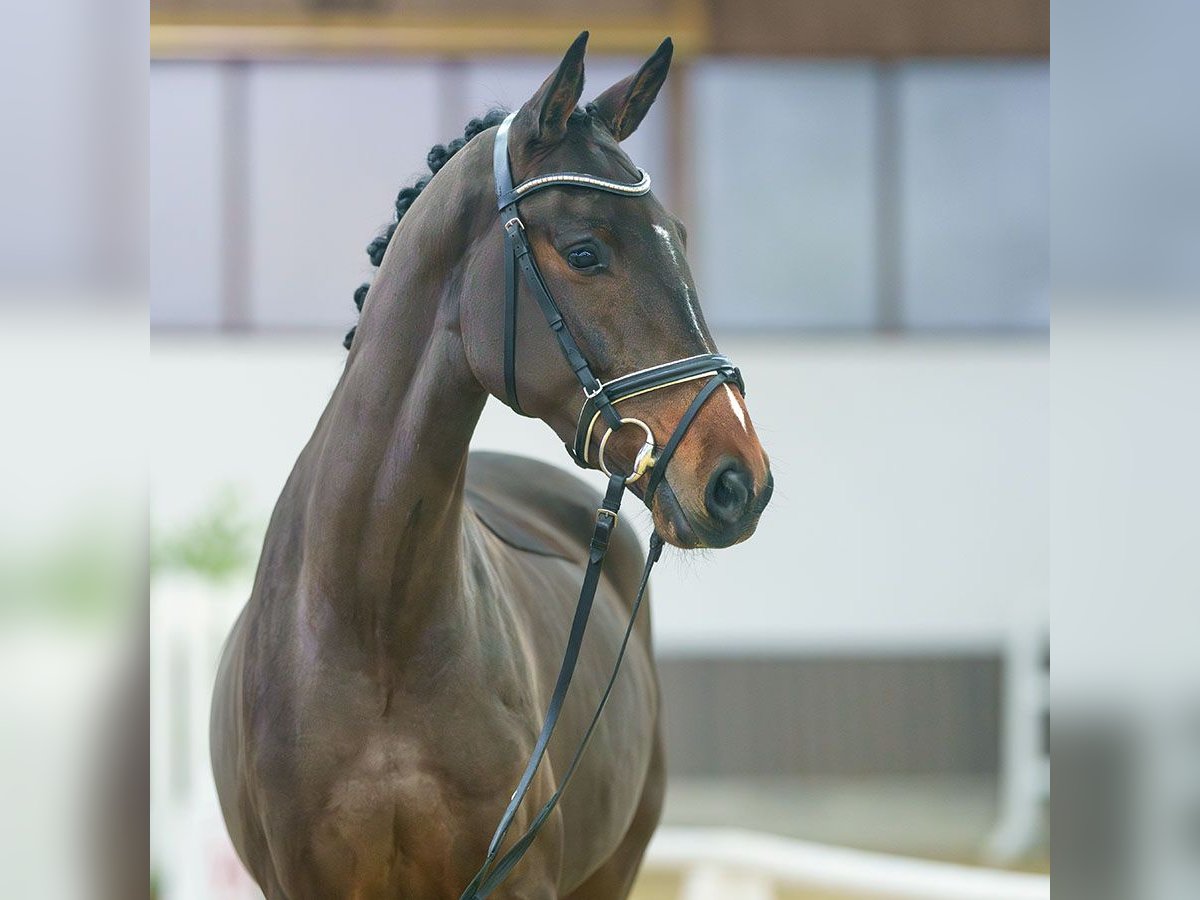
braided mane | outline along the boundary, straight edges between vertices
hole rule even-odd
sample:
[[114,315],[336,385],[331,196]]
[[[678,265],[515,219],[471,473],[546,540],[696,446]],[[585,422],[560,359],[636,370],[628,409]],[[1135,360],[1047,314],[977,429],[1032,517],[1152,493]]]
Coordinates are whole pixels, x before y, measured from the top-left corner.
[[[435,145],[426,156],[430,174],[419,178],[413,185],[400,189],[394,205],[394,220],[368,244],[366,251],[373,267],[377,267],[381,264],[390,241],[401,219],[424,189],[450,158],[460,150],[473,138],[484,131],[503,122],[508,114],[506,110],[495,108],[480,117],[471,119],[465,127],[463,137],[455,139],[444,145]],[[577,108],[571,114],[569,121],[575,124],[585,123],[593,119],[591,105],[585,108]],[[360,314],[371,283],[367,282],[360,285],[354,292],[354,303]],[[352,343],[357,326],[353,326],[342,341],[347,351]]]
[[[463,137],[455,139],[444,145],[435,145],[429,152],[426,159],[431,174],[419,178],[413,185],[402,188],[395,199],[393,221],[367,245],[366,251],[373,267],[379,267],[390,241],[401,219],[431,180],[453,155],[478,134],[501,123],[507,115],[506,111],[494,108],[482,116],[471,120],[465,127]],[[368,281],[359,286],[354,293],[354,303],[360,313],[370,286]],[[356,330],[356,326],[351,328],[344,338],[343,345],[347,350],[351,346]]]

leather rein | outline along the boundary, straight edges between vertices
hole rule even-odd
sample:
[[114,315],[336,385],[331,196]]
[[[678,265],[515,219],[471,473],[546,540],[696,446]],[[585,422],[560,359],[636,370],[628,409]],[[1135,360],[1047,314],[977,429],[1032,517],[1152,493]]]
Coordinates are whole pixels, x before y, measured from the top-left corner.
[[[502,857],[499,850],[532,783],[556,725],[573,676],[606,555],[626,487],[649,473],[644,500],[648,507],[683,436],[708,398],[722,385],[732,381],[745,394],[741,372],[722,354],[702,354],[647,368],[604,382],[598,380],[570,331],[537,266],[518,209],[519,201],[536,191],[553,187],[598,190],[622,196],[640,197],[650,192],[651,178],[641,169],[639,182],[628,184],[575,172],[549,173],[513,185],[508,147],[512,113],[500,124],[495,137],[493,167],[498,206],[505,244],[505,388],[509,407],[526,416],[518,401],[516,377],[516,343],[519,288],[522,275],[555,336],[564,357],[582,387],[584,398],[573,443],[565,448],[580,467],[600,469],[609,479],[589,546],[588,560],[562,663],[541,730],[526,767],[489,844],[485,861],[461,896],[461,900],[482,900],[498,887],[524,855],[557,804],[576,769],[613,688],[655,563],[659,560],[664,542],[656,532],[651,535],[645,567],[610,677],[590,721],[555,791],[536,814],[525,832]],[[649,426],[637,418],[622,417],[615,406],[622,401],[689,381],[705,381],[665,444],[660,449]],[[629,475],[611,472],[604,457],[610,436],[626,424],[641,428],[646,438]],[[599,444],[593,461],[590,445],[599,433]]]

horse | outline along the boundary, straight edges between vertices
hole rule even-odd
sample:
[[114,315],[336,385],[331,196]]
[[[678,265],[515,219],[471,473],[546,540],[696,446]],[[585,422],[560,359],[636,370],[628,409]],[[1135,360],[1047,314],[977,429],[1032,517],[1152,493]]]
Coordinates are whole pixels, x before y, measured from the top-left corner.
[[[492,156],[502,126],[513,176],[524,180],[549,170],[632,184],[642,175],[620,146],[645,117],[668,73],[672,49],[669,39],[636,71],[581,108],[586,31],[571,46],[556,69],[506,123],[475,120],[463,139],[430,155],[436,175],[401,194],[403,216],[376,245],[379,268],[368,290],[359,293],[360,315],[337,386],[288,478],[269,522],[252,591],[224,646],[214,690],[209,743],[221,810],[236,851],[269,900],[458,897],[473,876],[539,734],[601,501],[593,489],[557,467],[513,455],[469,452],[471,436],[489,395],[536,416],[566,442],[577,430],[580,386],[523,284],[509,328],[519,365],[505,364],[505,231],[497,226]],[[685,256],[686,231],[648,190],[634,197],[557,185],[524,198],[520,212],[530,253],[598,380],[716,351]],[[649,615],[637,618],[624,667],[564,799],[495,896],[534,900],[626,898],[662,809],[665,770]],[[675,548],[724,547],[750,537],[773,489],[770,467],[740,392],[724,383],[696,410],[697,381],[684,380],[622,401],[620,410],[660,438],[690,420],[648,505],[657,535]],[[584,731],[621,639],[645,559],[633,529],[615,515],[608,554],[558,733],[529,787],[529,804],[543,805],[572,757],[569,738]],[[619,424],[589,432],[584,456],[624,473],[638,468],[642,435]],[[513,824],[525,828],[532,814],[522,806]],[[645,500],[645,480],[628,488]]]

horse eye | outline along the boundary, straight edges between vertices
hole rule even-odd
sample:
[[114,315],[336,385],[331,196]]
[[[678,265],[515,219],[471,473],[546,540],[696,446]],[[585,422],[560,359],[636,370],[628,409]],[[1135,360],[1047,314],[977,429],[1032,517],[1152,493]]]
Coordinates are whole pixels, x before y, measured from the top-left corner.
[[599,260],[597,254],[591,247],[579,247],[573,249],[568,252],[567,257],[569,264],[574,268],[581,270],[591,268],[599,264]]

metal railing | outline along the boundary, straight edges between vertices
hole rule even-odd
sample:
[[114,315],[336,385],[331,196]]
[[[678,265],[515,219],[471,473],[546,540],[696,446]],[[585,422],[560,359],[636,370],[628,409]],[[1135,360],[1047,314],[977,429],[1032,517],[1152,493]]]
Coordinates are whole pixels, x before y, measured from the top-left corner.
[[1050,900],[1050,880],[1048,876],[989,869],[896,856],[807,842],[747,830],[703,828],[662,828],[654,835],[642,868],[647,872],[671,871],[683,875],[679,900],[772,900],[781,888],[817,890],[823,896],[878,900]]

